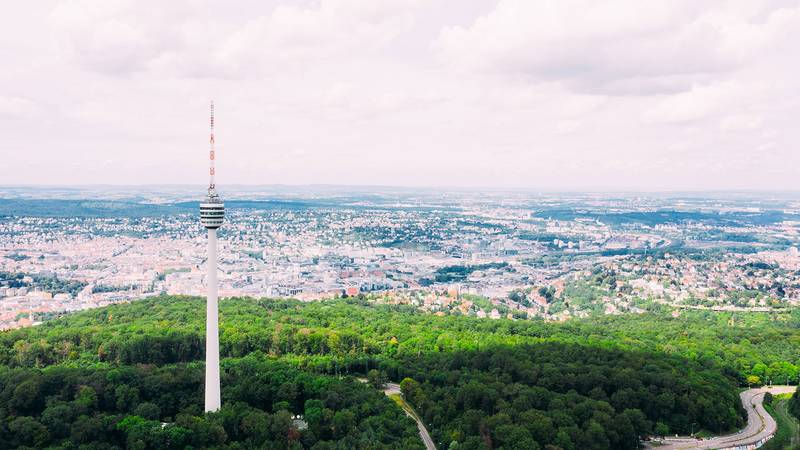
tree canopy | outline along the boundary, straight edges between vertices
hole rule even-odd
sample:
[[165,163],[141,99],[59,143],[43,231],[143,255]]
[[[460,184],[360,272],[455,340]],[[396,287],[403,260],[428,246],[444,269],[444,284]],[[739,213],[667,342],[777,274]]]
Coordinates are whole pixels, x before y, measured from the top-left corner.
[[[478,449],[523,448],[579,449],[634,448],[644,435],[689,432],[692,424],[717,433],[741,427],[744,418],[736,388],[757,380],[797,381],[798,323],[792,314],[737,316],[727,313],[688,313],[678,317],[656,314],[593,318],[559,324],[538,321],[484,320],[469,317],[429,315],[410,307],[373,304],[358,298],[316,302],[238,298],[222,300],[220,314],[223,410],[215,414],[202,414],[205,299],[190,297],[159,297],[74,314],[36,327],[0,333],[0,445],[33,447],[90,448],[422,448],[414,423],[377,388],[387,381],[400,382],[405,399],[414,406],[440,448]],[[354,376],[367,377],[370,383],[359,383]]]

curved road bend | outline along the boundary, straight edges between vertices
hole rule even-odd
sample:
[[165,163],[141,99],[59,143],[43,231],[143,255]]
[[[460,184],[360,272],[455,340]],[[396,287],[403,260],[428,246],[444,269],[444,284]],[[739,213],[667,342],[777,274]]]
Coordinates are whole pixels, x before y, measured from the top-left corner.
[[769,392],[774,395],[794,392],[798,388],[794,386],[773,386],[745,390],[740,395],[743,405],[747,411],[748,421],[745,428],[734,434],[698,440],[699,439],[685,438],[666,439],[663,446],[653,447],[662,450],[697,449],[718,449],[733,448],[753,444],[775,433],[777,426],[775,419],[768,414],[763,405],[764,393]]
[[[403,408],[406,414],[416,422],[421,437],[425,445],[427,450],[436,450],[434,443],[422,421],[418,417],[414,411],[403,401]],[[401,395],[400,385],[395,383],[387,383],[383,392],[388,396],[393,395]]]

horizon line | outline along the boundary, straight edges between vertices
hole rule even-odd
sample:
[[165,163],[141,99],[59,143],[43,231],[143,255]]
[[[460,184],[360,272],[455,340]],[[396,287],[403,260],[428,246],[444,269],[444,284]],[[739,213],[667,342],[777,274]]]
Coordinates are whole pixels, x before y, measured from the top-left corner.
[[[281,183],[263,184],[248,184],[237,183],[225,185],[221,190],[255,188],[328,188],[362,190],[368,189],[389,190],[442,190],[476,192],[486,190],[496,192],[560,193],[565,194],[573,193],[594,194],[626,194],[649,193],[675,194],[686,193],[696,194],[709,193],[763,193],[800,194],[800,188],[794,189],[762,188],[726,188],[714,189],[692,188],[616,188],[586,187],[567,189],[527,187],[523,186],[475,186],[453,185],[397,185],[345,184],[316,183],[308,184],[285,184]],[[204,183],[145,183],[139,184],[119,183],[88,183],[84,184],[0,184],[0,189],[52,189],[105,188],[109,187],[121,189],[128,188],[196,188],[203,187]]]

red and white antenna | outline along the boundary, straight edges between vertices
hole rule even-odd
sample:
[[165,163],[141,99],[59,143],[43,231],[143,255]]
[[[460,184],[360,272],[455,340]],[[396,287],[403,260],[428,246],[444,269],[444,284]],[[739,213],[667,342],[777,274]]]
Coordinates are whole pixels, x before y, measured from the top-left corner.
[[210,165],[209,172],[210,178],[209,191],[212,192],[215,190],[215,149],[214,126],[214,104],[212,99],[210,106],[210,144],[209,161]]

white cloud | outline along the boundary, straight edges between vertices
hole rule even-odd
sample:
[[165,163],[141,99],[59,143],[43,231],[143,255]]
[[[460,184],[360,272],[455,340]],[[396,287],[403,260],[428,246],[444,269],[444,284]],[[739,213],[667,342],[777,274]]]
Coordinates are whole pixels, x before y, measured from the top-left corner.
[[412,8],[418,2],[397,0],[381,2],[370,2],[347,0],[324,0],[318,4],[307,7],[291,5],[279,5],[272,12],[249,21],[225,39],[212,55],[217,63],[228,68],[242,69],[251,68],[272,72],[279,68],[286,69],[288,65],[306,64],[311,60],[316,61],[340,57],[347,52],[362,54],[371,52],[387,44],[401,33],[408,30],[413,23]]
[[78,171],[86,183],[203,183],[208,99],[217,100],[218,183],[338,183],[420,185],[524,186],[539,189],[796,187],[800,134],[794,118],[800,114],[800,2],[796,0],[759,0],[642,2],[638,1],[409,0],[237,0],[223,4],[210,0],[138,1],[128,0],[44,0],[14,4],[11,13],[0,16],[0,55],[6,64],[0,78],[0,160],[13,161],[16,171],[4,173],[3,183],[71,183]]
[[741,114],[735,114],[723,118],[720,122],[720,129],[723,131],[750,131],[758,129],[763,125],[763,118],[757,115]]
[[17,119],[26,119],[30,120],[35,118],[40,109],[37,104],[30,100],[25,98],[15,97],[8,97],[0,96],[0,118]]
[[448,27],[443,30],[434,47],[445,61],[465,70],[527,76],[534,80],[560,80],[576,91],[615,94],[658,94],[686,90],[715,76],[742,67],[767,50],[791,29],[800,25],[800,9],[782,9],[770,2],[737,2],[733,1],[699,2],[692,1],[646,2],[634,0],[618,0],[602,2],[587,0],[553,0],[532,2],[525,0],[500,0],[495,9],[469,26]]
[[70,47],[75,58],[88,69],[107,74],[126,74],[146,70],[193,76],[243,77],[264,75],[288,64],[301,64],[313,59],[334,58],[344,52],[366,52],[382,47],[413,24],[412,12],[419,0],[391,0],[376,2],[357,0],[323,0],[306,4],[261,4],[254,8],[254,14],[229,15],[228,11],[236,5],[217,5],[219,17],[204,15],[196,6],[207,6],[210,11],[214,11],[214,3],[205,5],[201,2],[170,2],[155,8],[130,0],[72,0],[57,4],[49,18],[50,23]]
[[55,31],[62,37],[74,56],[79,62],[92,70],[104,73],[126,75],[132,72],[146,69],[147,64],[167,48],[174,44],[174,39],[160,14],[154,9],[141,7],[137,2],[126,0],[113,0],[101,2],[84,0],[72,0],[57,4],[49,17],[49,21]]
[[645,122],[683,122],[703,119],[709,116],[732,110],[738,107],[743,107],[761,97],[762,93],[767,90],[767,86],[755,84],[750,85],[734,82],[723,82],[700,86],[694,86],[691,90],[674,95],[666,96],[651,108],[645,112],[644,117]]

